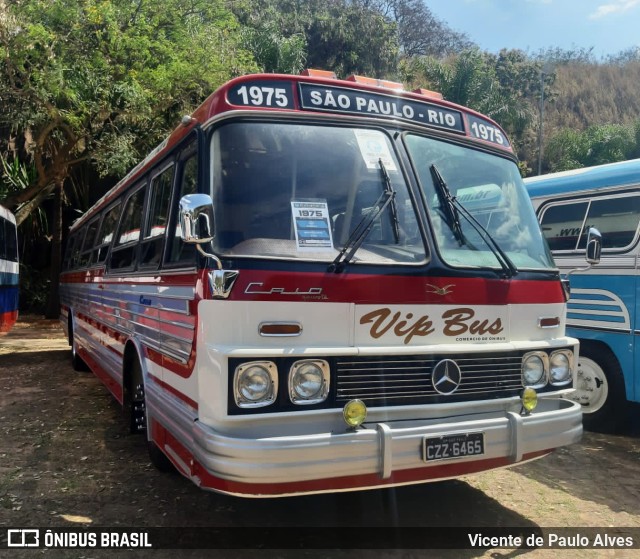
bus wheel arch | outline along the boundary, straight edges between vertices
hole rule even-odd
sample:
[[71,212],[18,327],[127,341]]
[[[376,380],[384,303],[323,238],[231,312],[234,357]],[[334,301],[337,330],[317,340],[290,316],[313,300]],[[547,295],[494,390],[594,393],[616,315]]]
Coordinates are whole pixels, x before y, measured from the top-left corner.
[[603,342],[591,340],[581,340],[580,351],[577,366],[577,374],[576,391],[570,398],[581,403],[583,410],[583,423],[586,429],[594,431],[607,432],[616,432],[622,428],[626,419],[627,401],[623,374],[619,363],[612,350]]
[[176,472],[175,468],[169,459],[154,442],[148,429],[148,423],[145,387],[145,377],[139,351],[135,343],[129,339],[125,346],[123,365],[123,405],[128,428],[131,434],[145,434],[147,449],[151,463],[159,470],[163,472]]

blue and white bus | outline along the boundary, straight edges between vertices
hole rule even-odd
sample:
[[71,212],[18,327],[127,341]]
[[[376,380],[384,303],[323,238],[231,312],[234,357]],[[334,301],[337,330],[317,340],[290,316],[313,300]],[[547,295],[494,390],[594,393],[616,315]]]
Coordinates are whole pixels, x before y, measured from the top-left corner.
[[17,319],[18,309],[18,279],[19,275],[18,256],[17,233],[15,217],[4,207],[0,206],[0,334],[8,332]]
[[[624,424],[628,402],[640,402],[640,322],[640,285],[639,268],[640,248],[638,227],[640,219],[640,159],[535,177],[524,180],[557,265],[564,274],[577,269],[570,277],[571,295],[568,304],[567,326],[569,334],[581,341],[576,392],[571,397],[583,405],[585,427],[601,430],[618,430]],[[587,233],[590,227],[596,227],[602,234],[602,259],[599,265],[587,270],[583,269]]]

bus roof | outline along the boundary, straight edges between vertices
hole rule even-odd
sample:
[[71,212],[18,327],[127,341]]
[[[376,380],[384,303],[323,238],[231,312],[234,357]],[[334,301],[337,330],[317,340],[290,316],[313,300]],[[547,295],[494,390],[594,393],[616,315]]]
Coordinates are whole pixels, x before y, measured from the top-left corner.
[[[392,122],[410,124],[473,140],[480,144],[496,148],[512,156],[514,152],[502,128],[491,119],[468,108],[443,100],[439,93],[423,89],[405,91],[399,83],[353,75],[346,79],[336,79],[332,73],[305,70],[301,75],[271,74],[250,74],[230,80],[217,89],[190,115],[184,117],[180,125],[93,206],[92,210],[106,206],[125,188],[144,174],[146,170],[164,157],[196,127],[204,125],[216,116],[234,111],[249,111],[286,114],[303,113],[310,115],[333,114],[337,119],[347,117],[372,117]],[[85,222],[91,212],[87,212],[73,224],[72,229]]]
[[524,180],[529,194],[532,198],[540,197],[613,187],[622,187],[640,184],[640,159],[632,160],[566,171],[528,178]]

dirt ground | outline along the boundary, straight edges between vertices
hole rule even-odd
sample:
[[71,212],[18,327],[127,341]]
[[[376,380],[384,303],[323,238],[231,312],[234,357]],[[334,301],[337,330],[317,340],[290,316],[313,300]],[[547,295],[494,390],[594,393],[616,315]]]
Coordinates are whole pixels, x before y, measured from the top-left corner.
[[[267,527],[280,528],[295,535],[297,529],[320,527],[330,540],[333,527],[373,534],[378,529],[418,527],[476,527],[479,531],[493,527],[570,527],[608,529],[633,528],[640,541],[640,410],[634,409],[636,421],[623,436],[586,433],[581,442],[532,463],[446,482],[387,490],[281,499],[246,500],[204,492],[181,476],[160,473],[149,463],[143,439],[127,433],[120,408],[97,379],[91,373],[77,373],[71,368],[69,348],[57,322],[29,318],[21,320],[10,333],[0,339],[0,527],[204,527],[254,530]],[[119,551],[79,550],[9,550],[0,545],[0,557],[51,557],[80,558],[153,556],[162,558],[197,557],[349,557],[481,557],[497,559],[521,556],[531,559],[563,557],[640,557],[640,549],[498,549],[448,550],[404,549],[400,543],[395,549],[371,550],[256,549]]]

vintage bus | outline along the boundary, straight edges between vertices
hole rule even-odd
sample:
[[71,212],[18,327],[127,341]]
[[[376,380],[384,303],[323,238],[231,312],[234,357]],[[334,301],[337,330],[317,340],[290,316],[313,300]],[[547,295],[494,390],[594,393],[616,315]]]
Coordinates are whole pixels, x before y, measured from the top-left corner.
[[585,427],[613,431],[623,428],[627,420],[628,402],[640,402],[640,364],[635,358],[640,342],[637,337],[640,331],[636,324],[640,302],[637,297],[638,275],[640,204],[640,159],[535,177],[525,181],[542,225],[543,232],[559,267],[564,274],[581,266],[585,252],[586,232],[590,226],[597,228],[602,233],[602,260],[598,266],[570,275],[571,291],[567,319],[569,333],[580,340],[581,346],[577,372],[576,391],[570,397],[583,405]]
[[565,335],[566,295],[519,174],[511,146],[499,125],[426,89],[407,93],[400,84],[356,76],[343,80],[316,70],[297,75],[251,75],[234,79],[217,90],[156,149],[71,227],[61,282],[61,317],[77,367],[87,364],[124,407],[131,430],[145,432],[152,461],[160,468],[171,466],[203,488],[240,496],[281,496],[395,486],[448,478],[532,460],[578,440],[582,434],[581,406],[560,396],[572,389],[578,341]]
[[4,207],[0,205],[0,335],[8,332],[17,320],[18,314],[19,286],[19,267],[17,233],[16,221],[14,215]]

